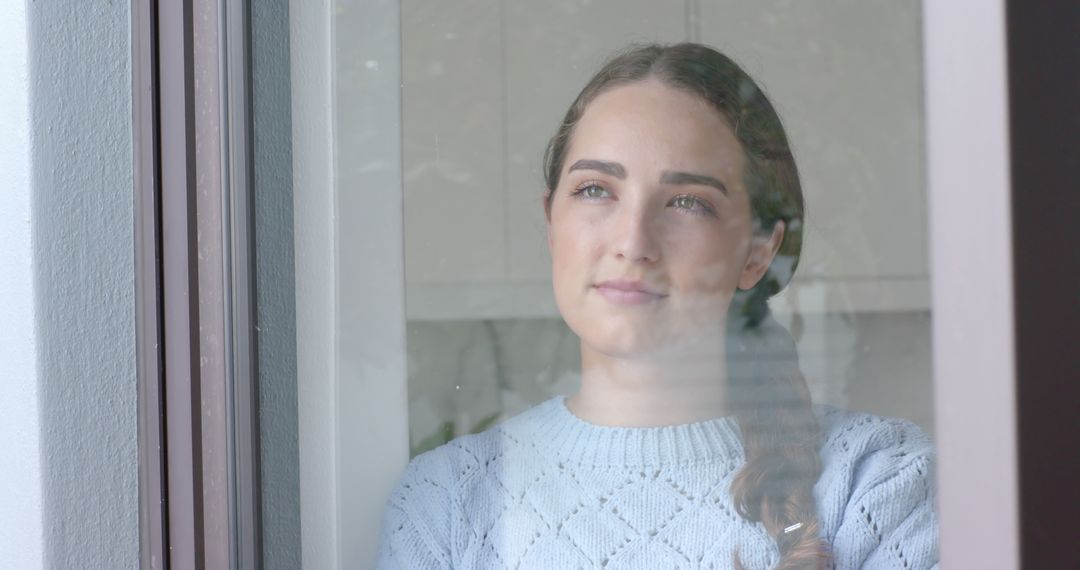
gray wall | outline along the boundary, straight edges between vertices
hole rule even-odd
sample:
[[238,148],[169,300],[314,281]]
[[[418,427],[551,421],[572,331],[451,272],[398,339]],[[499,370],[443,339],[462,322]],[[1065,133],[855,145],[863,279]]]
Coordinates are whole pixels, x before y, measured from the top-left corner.
[[130,8],[128,2],[27,2],[30,67],[32,226],[39,396],[44,566],[50,568],[135,568],[138,562],[137,413],[135,362]]
[[288,0],[268,0],[252,3],[252,42],[257,284],[259,339],[260,423],[262,483],[263,555],[264,568],[299,569],[301,556],[300,533],[300,507],[296,364],[295,294],[294,281],[290,73]]

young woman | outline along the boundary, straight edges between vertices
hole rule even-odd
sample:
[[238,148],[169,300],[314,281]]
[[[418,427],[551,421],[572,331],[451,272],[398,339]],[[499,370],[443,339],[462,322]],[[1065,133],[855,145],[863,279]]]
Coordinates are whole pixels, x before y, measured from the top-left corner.
[[555,296],[561,315],[581,340],[582,383],[576,395],[551,399],[480,434],[462,437],[413,459],[387,504],[377,568],[551,568],[930,568],[938,564],[931,447],[925,435],[911,423],[813,406],[788,334],[768,316],[767,299],[786,285],[799,259],[803,202],[796,166],[778,115],[755,82],[729,58],[701,44],[637,47],[614,58],[598,72],[574,101],[547,150],[545,203]]

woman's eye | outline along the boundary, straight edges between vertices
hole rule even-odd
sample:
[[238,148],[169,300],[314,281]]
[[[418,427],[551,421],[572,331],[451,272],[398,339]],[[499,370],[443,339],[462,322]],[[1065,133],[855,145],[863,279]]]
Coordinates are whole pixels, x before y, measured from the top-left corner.
[[671,204],[676,208],[687,210],[696,213],[707,213],[711,214],[714,211],[707,204],[695,197],[687,195],[681,195],[673,199]]
[[594,199],[604,198],[608,196],[608,192],[602,187],[596,184],[590,184],[580,187],[574,194],[587,198]]

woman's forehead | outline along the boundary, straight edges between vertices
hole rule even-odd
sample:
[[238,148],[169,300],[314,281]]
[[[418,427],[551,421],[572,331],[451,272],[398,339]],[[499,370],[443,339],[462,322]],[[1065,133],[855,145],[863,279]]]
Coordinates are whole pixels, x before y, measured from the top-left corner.
[[631,176],[639,169],[695,169],[730,175],[735,171],[740,174],[745,157],[740,144],[723,116],[698,96],[663,84],[655,80],[646,80],[612,88],[598,95],[587,107],[573,134],[563,169],[567,170],[571,164],[582,158],[619,162]]

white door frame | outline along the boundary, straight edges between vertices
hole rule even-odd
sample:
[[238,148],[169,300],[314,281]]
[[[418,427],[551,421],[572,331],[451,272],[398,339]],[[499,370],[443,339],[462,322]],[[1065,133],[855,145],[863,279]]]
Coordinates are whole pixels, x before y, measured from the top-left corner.
[[401,168],[400,22],[398,1],[332,2],[325,0],[291,0],[290,6],[297,339],[297,351],[302,561],[307,569],[367,568],[374,555],[384,501],[408,459],[408,436],[405,346],[403,215]]

